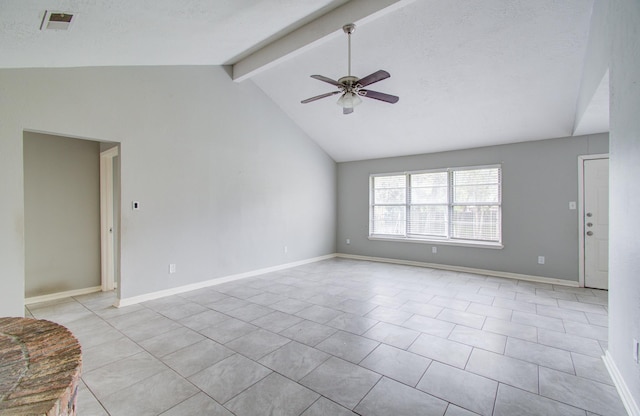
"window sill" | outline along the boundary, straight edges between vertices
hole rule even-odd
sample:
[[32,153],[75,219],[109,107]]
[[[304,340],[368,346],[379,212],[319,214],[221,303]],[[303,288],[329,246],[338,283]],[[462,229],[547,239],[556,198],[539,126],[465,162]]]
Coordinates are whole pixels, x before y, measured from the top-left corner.
[[444,245],[466,247],[484,248],[493,249],[503,249],[504,245],[501,243],[460,240],[446,239],[422,239],[410,238],[394,237],[370,236],[367,238],[372,241],[402,242],[409,243],[427,244],[436,245]]

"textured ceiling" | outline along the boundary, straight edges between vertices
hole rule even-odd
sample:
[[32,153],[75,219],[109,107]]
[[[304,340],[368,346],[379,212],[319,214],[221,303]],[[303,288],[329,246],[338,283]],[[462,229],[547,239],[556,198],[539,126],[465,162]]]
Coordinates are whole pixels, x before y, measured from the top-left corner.
[[[313,73],[336,79],[347,73],[347,36],[335,38],[300,56],[254,77],[254,81],[324,148],[335,160],[342,161],[432,152],[530,140],[570,136],[573,128],[590,21],[591,3],[583,0],[483,0],[415,1],[401,9],[359,27],[352,36],[353,74],[362,77],[381,68],[390,72],[391,78],[367,87],[374,90],[399,95],[400,101],[393,105],[366,99],[351,115],[343,116],[333,97],[302,105],[299,100],[333,90],[332,86],[308,77]],[[296,88],[281,88],[290,84]]]
[[[346,0],[52,0],[3,0],[0,9],[0,68],[45,67],[118,66],[125,65],[219,65],[232,63],[246,54],[346,2]],[[78,17],[69,31],[41,31],[40,26],[45,10],[72,12]]]
[[[268,65],[242,82],[255,82],[283,111],[338,162],[449,150],[573,135],[593,0],[326,0],[111,0],[62,1],[10,0],[3,3],[0,23],[0,68],[141,65],[210,65],[233,64],[287,34],[289,45],[313,32],[317,39],[298,51]],[[343,18],[359,23],[353,38],[353,74],[362,77],[381,68],[391,72],[391,77],[368,88],[400,96],[400,101],[393,105],[367,99],[349,116],[342,115],[336,96],[303,105],[300,100],[332,90],[332,86],[308,77],[316,73],[335,79],[347,74],[347,39],[335,23]],[[604,82],[581,120],[578,132],[584,135],[608,130],[608,90]],[[68,32],[40,31],[39,27],[45,8],[79,13],[72,29]],[[347,14],[349,5],[357,11],[373,4],[385,11],[370,19]],[[281,40],[272,50],[283,49]]]

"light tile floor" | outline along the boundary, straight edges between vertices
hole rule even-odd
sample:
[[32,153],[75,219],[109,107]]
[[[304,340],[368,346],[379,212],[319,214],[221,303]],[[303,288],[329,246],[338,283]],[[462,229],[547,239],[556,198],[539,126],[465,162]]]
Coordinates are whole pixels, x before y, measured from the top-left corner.
[[118,309],[113,307],[114,293],[99,293],[28,306],[26,315],[58,322],[71,329],[83,345],[84,368],[78,403],[79,415],[175,415],[350,415],[496,415],[626,415],[624,409],[601,358],[607,346],[607,292],[398,265],[335,259],[202,289]]

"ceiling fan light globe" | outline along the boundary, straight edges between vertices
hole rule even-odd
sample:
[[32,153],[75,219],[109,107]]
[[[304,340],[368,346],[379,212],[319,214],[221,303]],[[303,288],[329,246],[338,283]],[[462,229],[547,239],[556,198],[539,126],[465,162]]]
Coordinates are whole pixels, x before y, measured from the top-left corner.
[[360,104],[362,101],[360,97],[358,95],[351,92],[346,92],[338,99],[337,104],[338,105],[344,108],[353,108]]

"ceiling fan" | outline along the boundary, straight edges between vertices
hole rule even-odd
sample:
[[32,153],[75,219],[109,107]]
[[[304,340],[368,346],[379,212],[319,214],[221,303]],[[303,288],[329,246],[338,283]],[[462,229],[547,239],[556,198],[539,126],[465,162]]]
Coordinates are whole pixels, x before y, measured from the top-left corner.
[[351,23],[343,26],[343,30],[348,36],[348,75],[341,78],[336,81],[327,77],[320,75],[311,75],[312,78],[331,84],[338,87],[338,91],[334,91],[309,98],[301,101],[304,104],[338,94],[342,94],[337,103],[339,105],[343,107],[343,114],[350,114],[354,112],[354,107],[362,102],[361,97],[370,98],[393,104],[399,101],[399,97],[363,88],[367,86],[390,77],[389,73],[383,70],[379,70],[361,79],[351,75],[351,35],[355,30],[355,24]]

